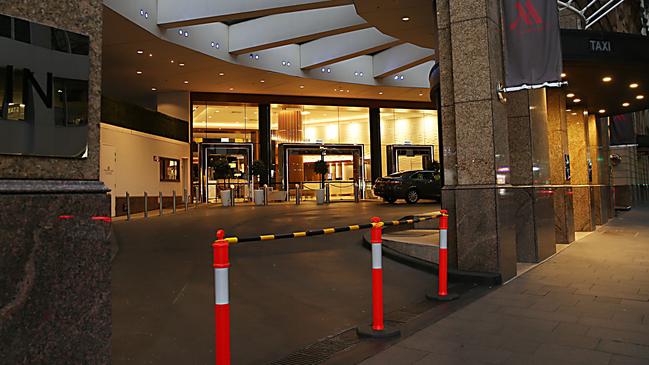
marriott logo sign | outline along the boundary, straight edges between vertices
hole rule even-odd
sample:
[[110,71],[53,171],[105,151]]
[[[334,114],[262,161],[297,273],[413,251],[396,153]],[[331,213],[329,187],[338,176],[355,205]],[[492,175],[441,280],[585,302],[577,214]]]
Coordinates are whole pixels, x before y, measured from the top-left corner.
[[522,0],[516,0],[515,6],[517,14],[517,16],[509,25],[509,30],[512,32],[523,33],[540,32],[544,30],[544,23],[543,19],[539,14],[537,10],[534,6],[531,0],[527,0],[524,4]]

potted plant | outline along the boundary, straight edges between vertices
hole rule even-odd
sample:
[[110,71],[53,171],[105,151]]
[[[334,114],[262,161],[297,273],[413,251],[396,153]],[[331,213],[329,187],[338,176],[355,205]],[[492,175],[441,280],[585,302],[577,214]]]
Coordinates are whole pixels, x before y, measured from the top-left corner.
[[[251,172],[253,176],[256,177],[258,182],[260,182],[260,176],[267,173],[267,168],[264,162],[260,160],[255,160],[251,167]],[[264,205],[264,190],[260,189],[254,189],[254,177],[253,179],[253,198],[256,205]]]
[[232,192],[227,186],[232,175],[232,170],[226,157],[219,157],[213,160],[214,178],[218,180],[221,179],[224,181],[224,189],[220,191],[220,194],[222,201],[223,206],[229,206],[233,205]]
[[317,204],[323,204],[325,199],[325,176],[328,172],[328,167],[323,155],[323,159],[316,161],[314,164],[314,172],[321,176],[321,185],[320,189],[316,190],[316,196]]

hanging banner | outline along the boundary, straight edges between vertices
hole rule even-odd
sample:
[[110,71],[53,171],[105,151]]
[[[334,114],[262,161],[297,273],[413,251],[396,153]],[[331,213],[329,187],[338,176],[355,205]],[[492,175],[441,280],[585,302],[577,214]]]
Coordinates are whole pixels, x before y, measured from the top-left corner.
[[503,0],[504,55],[505,61],[505,86],[504,91],[512,91],[545,87],[561,87],[562,60],[558,6],[556,1],[542,0]]

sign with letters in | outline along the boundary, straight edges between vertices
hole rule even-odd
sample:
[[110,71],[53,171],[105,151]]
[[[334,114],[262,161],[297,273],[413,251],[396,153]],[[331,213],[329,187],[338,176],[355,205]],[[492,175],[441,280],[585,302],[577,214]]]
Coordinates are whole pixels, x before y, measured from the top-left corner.
[[90,69],[89,51],[90,43],[87,36],[7,16],[0,14],[0,154],[38,156],[81,158],[87,157],[88,125],[88,84]]
[[540,0],[502,0],[503,16],[502,22],[504,42],[505,74],[505,86],[504,91],[512,91],[552,86],[557,87],[561,86],[562,60],[558,7],[557,1]]

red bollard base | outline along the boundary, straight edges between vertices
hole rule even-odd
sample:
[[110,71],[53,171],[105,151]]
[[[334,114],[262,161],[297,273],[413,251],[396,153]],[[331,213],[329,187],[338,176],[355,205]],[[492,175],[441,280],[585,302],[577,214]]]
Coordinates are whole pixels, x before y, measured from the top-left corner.
[[387,338],[399,337],[401,334],[399,329],[389,326],[385,326],[383,330],[374,330],[370,324],[365,326],[361,326],[357,327],[357,333],[359,337],[384,339]]
[[443,296],[440,296],[437,291],[432,291],[434,292],[427,293],[426,296],[427,299],[435,301],[448,302],[455,300],[459,298],[459,295],[455,293],[450,293],[450,291],[447,295]]

